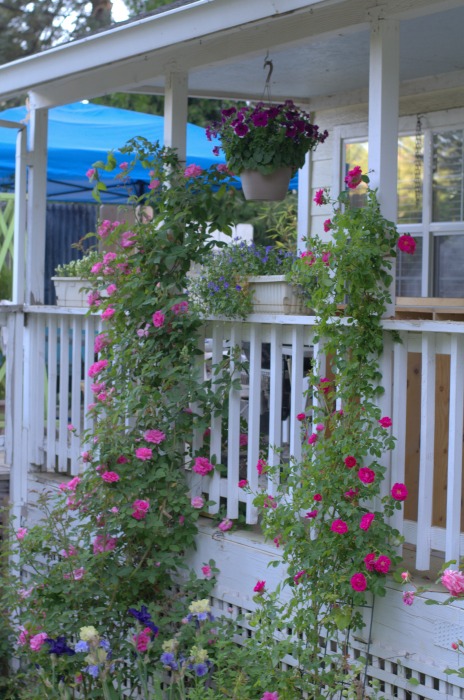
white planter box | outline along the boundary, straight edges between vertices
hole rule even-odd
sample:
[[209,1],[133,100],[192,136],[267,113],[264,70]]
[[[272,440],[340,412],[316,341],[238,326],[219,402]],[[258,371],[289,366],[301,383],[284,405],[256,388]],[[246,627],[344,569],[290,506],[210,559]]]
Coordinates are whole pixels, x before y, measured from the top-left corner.
[[54,283],[56,296],[57,298],[56,302],[58,306],[78,308],[87,307],[87,298],[90,291],[90,284],[88,280],[84,278],[72,277],[51,277]]
[[297,294],[293,285],[289,284],[285,279],[285,275],[271,275],[269,276],[253,276],[248,278],[249,285],[250,289],[253,293],[253,311],[256,313],[268,313],[292,315],[311,315],[311,311],[306,305],[302,297]]

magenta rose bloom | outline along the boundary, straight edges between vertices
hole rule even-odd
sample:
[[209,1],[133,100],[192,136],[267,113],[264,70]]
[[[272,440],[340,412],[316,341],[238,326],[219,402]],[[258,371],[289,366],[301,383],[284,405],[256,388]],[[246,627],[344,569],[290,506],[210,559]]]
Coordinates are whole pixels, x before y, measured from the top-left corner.
[[346,466],[347,467],[351,469],[352,468],[357,465],[357,461],[355,457],[351,455],[349,455],[343,459]]
[[99,353],[105,348],[109,345],[110,341],[108,335],[105,333],[101,333],[95,337],[94,346],[94,351],[95,353]]
[[197,457],[194,462],[194,464],[192,468],[194,472],[203,476],[207,474],[214,469],[214,465],[211,464],[207,458],[203,457]]
[[350,580],[351,586],[355,591],[361,592],[367,589],[367,581],[365,576],[361,573],[357,573],[352,576]]
[[380,573],[387,574],[389,571],[391,564],[391,560],[386,555],[382,555],[375,561],[374,566],[375,570]]
[[154,430],[149,430],[144,433],[144,439],[148,442],[155,444],[159,444],[165,440],[165,433],[159,430],[153,429]]
[[362,180],[362,170],[360,166],[356,166],[348,172],[344,180],[349,189],[354,189],[358,187]]
[[144,447],[143,447],[135,449],[135,457],[141,460],[144,461],[150,460],[152,457],[153,453],[152,449]]
[[375,517],[376,516],[372,513],[366,513],[362,516],[359,527],[366,532],[370,527]]
[[324,189],[319,189],[315,194],[313,201],[314,201],[316,205],[321,206],[325,204],[326,202]]
[[367,570],[370,571],[374,571],[375,567],[376,554],[374,553],[368,553],[364,558],[364,562]]
[[398,242],[398,248],[403,252],[407,254],[414,254],[416,247],[416,242],[414,238],[409,234],[404,234],[399,237]]
[[302,421],[305,420],[306,416],[306,414],[304,413],[300,413],[298,414],[297,414],[296,418],[298,421]]
[[102,480],[103,480],[108,483],[116,482],[120,480],[120,479],[119,475],[115,472],[111,471],[105,471],[101,476]]
[[373,483],[375,479],[375,473],[372,469],[365,467],[363,467],[359,469],[358,473],[358,477],[363,483],[368,484]]
[[218,528],[223,532],[225,532],[233,528],[233,521],[227,518],[225,518],[225,519],[221,521],[222,522],[218,524]]
[[339,534],[344,534],[348,531],[348,527],[346,522],[340,519],[336,519],[332,524],[331,527],[331,531],[335,532]]
[[383,428],[387,428],[392,426],[392,419],[386,416],[384,417],[382,417],[378,422]]
[[258,581],[254,587],[254,592],[259,593],[259,594],[264,592],[265,588],[265,583],[267,583],[263,580],[258,580]]
[[444,587],[448,590],[451,595],[456,597],[460,596],[464,594],[464,573],[460,571],[447,568],[443,573],[441,578],[441,582]]
[[195,178],[197,177],[203,173],[203,169],[199,166],[194,164],[189,165],[184,171],[184,177],[188,178],[193,177],[191,178]]
[[159,310],[158,310],[153,314],[152,319],[153,325],[157,328],[159,328],[163,326],[165,321],[165,315]]
[[408,495],[408,491],[405,485],[401,483],[395,483],[391,490],[391,495],[393,499],[399,501],[403,501],[407,499]]
[[96,362],[91,365],[88,371],[88,376],[92,378],[99,374],[102,371],[107,368],[108,364],[108,360],[104,359]]

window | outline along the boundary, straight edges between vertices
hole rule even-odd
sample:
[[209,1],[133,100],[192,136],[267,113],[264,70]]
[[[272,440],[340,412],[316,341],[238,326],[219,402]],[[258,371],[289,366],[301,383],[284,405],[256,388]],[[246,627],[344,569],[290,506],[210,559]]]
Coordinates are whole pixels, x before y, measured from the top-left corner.
[[[419,296],[464,298],[464,129],[459,126],[439,125],[440,119],[450,124],[453,114],[439,115],[426,115],[425,126],[418,122],[419,127],[414,130],[414,120],[409,119],[410,133],[401,134],[398,141],[398,230],[402,233],[411,233],[417,241],[417,248],[414,257],[400,252],[397,261],[397,285],[396,292],[398,296]],[[368,169],[368,146],[366,138],[344,140],[342,176],[355,165],[360,165],[365,173]],[[354,206],[362,206],[363,192],[349,193]],[[459,114],[461,123],[464,122],[464,114]],[[403,126],[409,118],[403,118]]]

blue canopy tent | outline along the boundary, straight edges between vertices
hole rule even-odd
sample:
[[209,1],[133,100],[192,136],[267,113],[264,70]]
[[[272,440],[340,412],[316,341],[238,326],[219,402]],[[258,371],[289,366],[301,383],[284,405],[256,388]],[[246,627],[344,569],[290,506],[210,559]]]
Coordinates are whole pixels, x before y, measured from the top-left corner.
[[[128,140],[140,135],[152,141],[163,143],[164,117],[88,103],[81,102],[50,109],[48,146],[47,195],[48,200],[67,202],[93,202],[92,187],[86,176],[87,171],[97,159],[105,161],[108,152],[113,151],[118,163],[128,159],[116,150],[124,145]],[[215,145],[221,145],[218,140],[208,141],[204,128],[188,123],[187,130],[187,166],[194,163],[204,168],[223,162],[224,158],[214,156],[212,150]],[[104,179],[109,191],[102,193],[102,203],[123,203],[131,193],[140,194],[149,183],[148,172],[139,165],[131,173],[130,179],[123,184],[120,179]],[[15,142],[15,129],[0,128],[0,191],[12,191],[14,186]],[[0,119],[18,122],[24,121],[27,117],[26,107],[17,107],[0,112]],[[290,189],[297,189],[297,176],[290,183]],[[234,179],[233,185],[240,187],[239,179]]]

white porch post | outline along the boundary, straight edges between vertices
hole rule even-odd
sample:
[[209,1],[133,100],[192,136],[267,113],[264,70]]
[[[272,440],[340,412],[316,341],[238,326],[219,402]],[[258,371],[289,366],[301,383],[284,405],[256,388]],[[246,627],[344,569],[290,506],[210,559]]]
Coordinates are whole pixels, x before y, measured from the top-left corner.
[[27,235],[27,251],[26,304],[38,304],[43,303],[44,297],[45,241],[46,215],[47,158],[47,142],[48,110],[34,108],[34,95],[31,93],[30,100],[31,105],[30,116],[29,147],[30,165],[28,180]]
[[[369,105],[368,128],[370,182],[372,189],[378,188],[378,194],[383,216],[392,221],[397,221],[397,173],[399,94],[399,22],[395,20],[377,19],[371,23],[369,82]],[[394,315],[395,297],[395,286],[394,281],[390,290],[392,303],[385,313],[387,317]],[[393,261],[392,273],[395,278],[395,266]]]
[[298,171],[298,192],[297,215],[297,255],[307,249],[308,245],[305,239],[309,236],[310,230],[311,208],[311,167],[312,163],[311,152],[307,152],[304,167]]
[[187,121],[188,93],[188,74],[184,72],[173,72],[166,75],[164,118],[164,145],[168,147],[176,148],[180,160],[185,161],[186,157]]
[[14,238],[13,271],[12,300],[13,304],[20,304],[24,303],[25,284],[25,259],[26,209],[27,205],[26,188],[26,165],[27,131],[25,126],[18,129],[16,141],[15,193],[14,208]]

